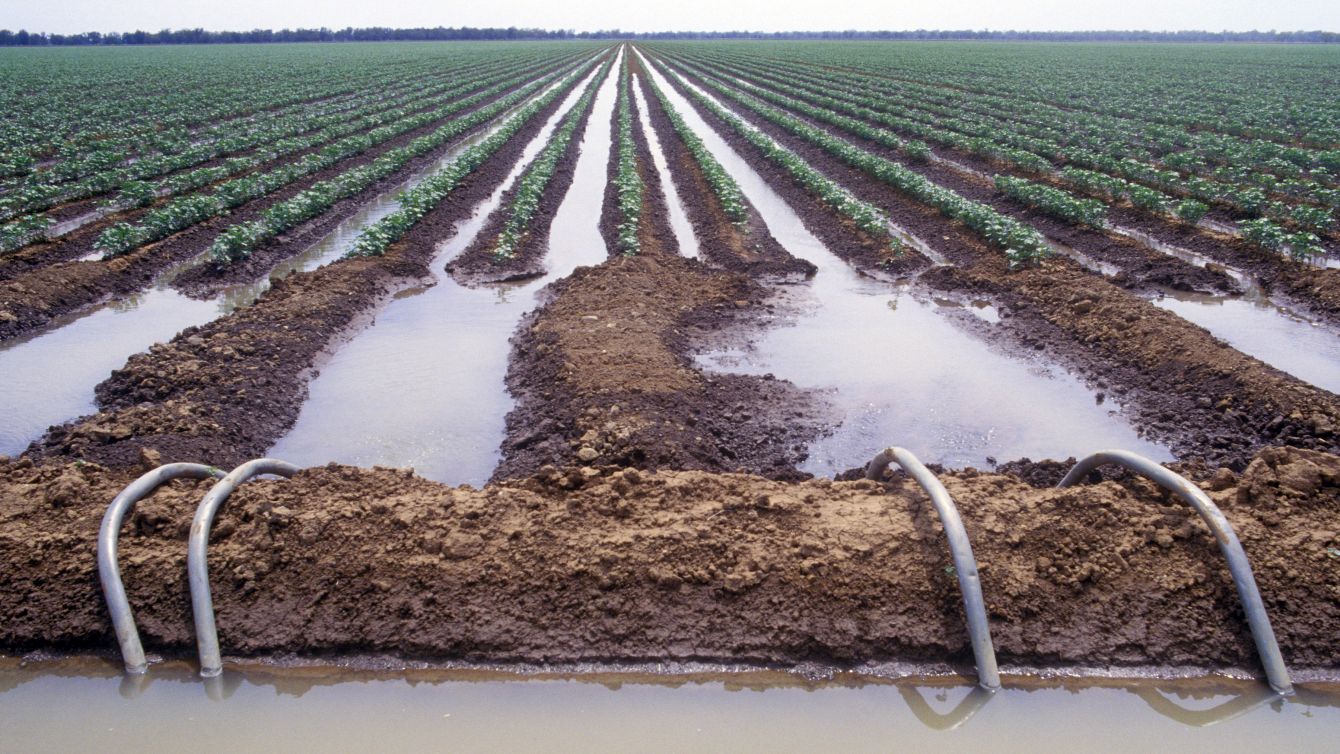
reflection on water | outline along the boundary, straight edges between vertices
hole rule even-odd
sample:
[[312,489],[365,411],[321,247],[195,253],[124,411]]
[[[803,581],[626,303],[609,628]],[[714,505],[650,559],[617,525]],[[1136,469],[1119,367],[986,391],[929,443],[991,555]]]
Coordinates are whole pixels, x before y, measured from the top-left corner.
[[665,196],[668,209],[669,221],[677,242],[680,254],[693,258],[699,258],[701,250],[678,191],[671,177],[667,160],[661,146],[659,135],[655,130],[650,121],[648,105],[640,85],[635,77],[631,88],[638,107],[640,126],[648,141],[651,154]]
[[689,672],[680,676],[618,671],[530,676],[495,670],[418,670],[359,672],[334,667],[229,669],[211,685],[200,681],[186,663],[157,664],[145,677],[121,676],[114,662],[20,663],[0,660],[0,730],[6,749],[18,751],[179,751],[184,740],[207,750],[442,750],[485,751],[501,750],[592,751],[870,751],[942,749],[1007,751],[1332,750],[1340,712],[1340,692],[1333,686],[1301,687],[1295,697],[1280,698],[1258,683],[1211,680],[1188,681],[1088,680],[1047,681],[1007,675],[1005,688],[993,695],[947,678],[882,679],[845,673],[818,682],[780,671]]
[[[819,271],[807,283],[782,290],[779,295],[787,310],[799,312],[793,322],[767,330],[747,348],[712,352],[699,357],[700,365],[720,371],[777,376],[803,387],[821,390],[846,417],[833,433],[812,443],[803,471],[829,476],[863,463],[881,449],[895,443],[909,448],[926,462],[954,467],[991,465],[991,459],[1066,458],[1110,447],[1125,448],[1164,461],[1172,458],[1166,449],[1143,439],[1073,375],[1045,363],[1005,356],[953,323],[920,289],[893,286],[858,275],[811,234],[791,208],[709,127],[657,71],[652,76],[753,203],[778,241],[792,254],[815,264]],[[994,309],[971,307],[987,322],[1000,319]]]
[[1213,296],[1166,290],[1154,304],[1206,329],[1239,351],[1255,357],[1306,382],[1334,393],[1340,393],[1340,331],[1307,320],[1260,298]]
[[432,265],[438,277],[433,284],[401,292],[370,326],[339,350],[310,385],[310,394],[293,429],[268,453],[305,467],[333,462],[413,468],[421,476],[451,484],[482,484],[491,476],[500,456],[506,416],[514,404],[504,385],[511,345],[509,338],[522,316],[536,305],[535,293],[554,279],[569,274],[577,265],[600,263],[607,255],[598,227],[610,138],[609,121],[614,105],[616,79],[612,75],[600,87],[581,145],[573,182],[555,216],[551,230],[546,276],[520,284],[467,288],[439,270],[471,244],[504,193],[543,147],[560,120],[582,94],[584,79],[526,148],[509,175],[440,248]]
[[[456,145],[395,188],[381,194],[302,253],[279,264],[264,280],[228,286],[209,301],[193,300],[171,289],[172,282],[184,271],[207,261],[207,252],[165,269],[149,290],[112,301],[96,309],[58,320],[29,338],[0,345],[0,437],[0,455],[17,455],[50,427],[95,411],[94,388],[130,357],[156,343],[169,340],[186,327],[202,325],[252,303],[275,281],[294,272],[312,270],[344,256],[364,227],[397,209],[396,195],[444,168],[466,149],[499,130],[509,116],[526,105],[522,102]],[[544,91],[561,84],[561,79],[547,86]]]

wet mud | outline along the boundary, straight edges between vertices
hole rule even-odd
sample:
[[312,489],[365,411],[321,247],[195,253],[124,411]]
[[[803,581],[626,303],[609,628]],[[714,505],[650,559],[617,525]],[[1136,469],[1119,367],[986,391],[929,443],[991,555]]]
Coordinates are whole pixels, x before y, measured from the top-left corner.
[[[552,469],[485,489],[451,488],[395,470],[333,466],[303,471],[291,480],[249,482],[232,495],[216,523],[210,553],[213,595],[225,654],[336,657],[343,653],[383,652],[409,658],[546,663],[661,660],[854,665],[898,660],[971,663],[958,588],[935,514],[918,487],[901,475],[884,482],[779,482],[748,475],[583,467]],[[973,541],[994,639],[1002,662],[1051,668],[1162,665],[1256,670],[1258,664],[1233,587],[1213,537],[1190,509],[1140,479],[1063,489],[1037,489],[1013,477],[962,470],[943,475]],[[0,465],[0,648],[109,648],[115,646],[96,578],[92,547],[105,504],[134,474],[91,464],[33,464],[26,459]],[[1340,597],[1337,593],[1335,509],[1340,502],[1340,457],[1274,447],[1261,453],[1240,476],[1224,470],[1203,485],[1235,527],[1250,558],[1285,658],[1295,671],[1340,669]],[[121,567],[146,647],[169,656],[190,656],[195,648],[184,565],[186,528],[207,483],[174,482],[139,504],[121,537]]]

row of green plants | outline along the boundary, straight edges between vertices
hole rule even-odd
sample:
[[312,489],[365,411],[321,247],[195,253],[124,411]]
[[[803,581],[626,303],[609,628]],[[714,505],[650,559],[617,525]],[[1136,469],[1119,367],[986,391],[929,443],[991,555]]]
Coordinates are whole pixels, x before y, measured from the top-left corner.
[[[0,217],[42,210],[61,203],[106,193],[120,186],[120,192],[107,200],[103,206],[119,209],[146,206],[163,197],[169,197],[215,183],[285,156],[307,150],[349,135],[397,121],[423,109],[435,106],[515,71],[504,72],[482,71],[472,76],[464,83],[447,84],[386,103],[378,102],[374,94],[365,103],[372,105],[367,112],[355,118],[344,112],[308,119],[296,117],[286,118],[280,126],[256,135],[238,136],[209,144],[202,144],[176,155],[145,159],[93,176],[73,186],[31,186],[0,198]],[[144,179],[181,170],[227,152],[241,151],[253,147],[261,147],[248,156],[230,158],[218,165],[175,174],[155,184]],[[523,80],[528,71],[511,77],[515,81]]]
[[809,165],[806,161],[684,81],[675,70],[663,66],[662,71],[681,86],[694,99],[762,153],[765,158],[780,167],[811,194],[836,213],[849,220],[862,232],[871,238],[898,250],[901,244],[890,232],[890,222],[886,215],[876,207],[859,199]]
[[[320,128],[351,112],[371,112],[392,107],[408,95],[433,92],[452,85],[462,76],[472,77],[490,68],[499,68],[509,63],[490,61],[449,72],[433,72],[406,79],[394,73],[387,73],[381,80],[370,82],[370,88],[354,95],[288,106],[267,113],[265,118],[238,118],[212,124],[202,129],[188,129],[180,125],[132,138],[98,141],[89,149],[68,145],[59,149],[51,164],[0,184],[7,192],[40,187],[51,193],[71,182],[113,170],[134,169],[141,178],[153,177],[167,170],[179,170],[220,155],[237,152],[281,138]],[[141,162],[157,171],[151,176]],[[292,130],[295,124],[303,130]]]
[[189,47],[110,50],[78,49],[44,51],[43,55],[4,53],[5,76],[0,79],[0,173],[8,176],[47,171],[83,154],[126,146],[139,158],[212,138],[215,128],[264,128],[272,116],[283,117],[416,82],[421,85],[476,65],[525,61],[557,64],[595,51],[589,44],[515,43],[507,45],[441,45],[428,50],[419,45],[269,47],[261,48]]
[[1069,223],[1099,228],[1105,226],[1107,207],[1103,202],[1093,199],[1082,199],[1050,186],[1034,183],[1025,179],[1003,175],[995,175],[994,182],[996,188],[1007,196]]
[[[851,87],[848,91],[884,100],[916,103],[914,108],[937,120],[949,118],[958,123],[1002,126],[1020,135],[1037,137],[1048,143],[1087,147],[1117,157],[1151,162],[1236,183],[1259,183],[1263,186],[1306,194],[1309,190],[1339,185],[1340,152],[1333,148],[1321,150],[1226,134],[1201,125],[1192,130],[1150,122],[1148,112],[1121,112],[1120,117],[1089,113],[1069,102],[1065,108],[1034,102],[1016,91],[1007,96],[975,86],[949,87],[860,69],[830,70],[814,67],[815,62],[788,61],[788,81],[805,75],[823,91],[834,92],[834,86]],[[708,56],[711,60],[757,66],[753,58],[717,55]],[[777,70],[776,63],[765,67]]]
[[[0,198],[0,220],[23,213],[43,211],[60,204],[121,190],[119,195],[109,198],[105,204],[118,208],[145,206],[142,194],[136,194],[137,184],[164,176],[147,201],[202,187],[275,159],[401,118],[416,111],[428,108],[503,77],[516,77],[535,70],[535,66],[515,63],[492,63],[460,71],[446,80],[430,82],[404,82],[367,93],[326,108],[307,108],[266,119],[262,128],[245,122],[230,130],[186,144],[180,151],[138,155],[134,161],[127,161],[132,148],[124,147],[106,167],[74,183],[46,180],[51,171],[32,174]],[[244,157],[234,157],[217,166],[182,173],[193,166],[226,155],[255,149],[254,153]],[[54,169],[69,162],[58,162]]]
[[[366,165],[348,170],[332,179],[318,182],[292,197],[276,204],[264,211],[259,219],[231,225],[215,239],[210,248],[211,259],[218,264],[225,265],[245,260],[258,247],[281,233],[325,212],[337,201],[359,193],[378,181],[395,173],[416,157],[428,153],[463,134],[480,126],[521,102],[562,74],[556,73],[537,80],[485,107],[450,122],[427,135],[415,139],[405,146],[390,150]],[[552,91],[544,99],[554,96]]]
[[[1132,191],[1134,205],[1155,214],[1171,214],[1177,205],[1173,200],[1159,202],[1159,188],[1196,202],[1216,204],[1234,211],[1269,217],[1294,226],[1326,233],[1337,226],[1330,210],[1304,203],[1292,204],[1270,196],[1287,191],[1299,197],[1340,207],[1340,192],[1309,182],[1289,187],[1269,180],[1270,192],[1258,186],[1235,185],[1197,175],[1183,177],[1175,170],[1167,170],[1121,153],[1104,152],[1074,144],[1075,134],[1058,132],[1050,139],[1024,136],[1011,131],[1019,125],[1008,121],[980,118],[974,121],[964,116],[964,111],[930,107],[920,100],[899,101],[896,110],[885,94],[875,95],[833,74],[810,75],[788,70],[785,82],[772,71],[759,71],[740,63],[728,67],[732,74],[768,88],[789,91],[795,95],[934,142],[1062,183],[1067,179],[1055,171],[1055,164],[1076,164],[1146,185]],[[841,93],[841,100],[830,95],[835,92]],[[807,88],[792,85],[804,81]]]
[[631,85],[631,73],[626,58],[620,72],[616,122],[617,162],[614,183],[617,199],[617,246],[619,251],[629,256],[640,252],[639,232],[645,187],[638,170],[633,128]]
[[400,239],[421,219],[437,206],[470,174],[483,164],[543,109],[564,93],[589,69],[589,65],[569,75],[562,85],[554,88],[528,104],[505,122],[500,129],[481,142],[469,148],[442,170],[398,196],[399,208],[361,232],[348,256],[353,257],[381,256],[393,244]]
[[[915,97],[892,108],[886,94],[874,94],[866,87],[868,76],[859,76],[859,85],[832,74],[803,75],[789,70],[784,83],[774,71],[750,72],[746,75],[757,83],[764,79],[770,88],[781,88],[840,110],[862,110],[860,117],[969,153],[1062,183],[1066,178],[1056,173],[1056,165],[1078,165],[1143,184],[1143,196],[1136,192],[1134,205],[1146,209],[1140,200],[1150,200],[1153,214],[1168,214],[1175,205],[1155,202],[1159,188],[1183,198],[1255,216],[1268,217],[1298,228],[1329,232],[1337,227],[1331,211],[1305,202],[1340,206],[1340,190],[1328,189],[1315,181],[1287,183],[1265,178],[1257,186],[1226,182],[1203,175],[1183,175],[1127,153],[1128,147],[1106,143],[1075,144],[1076,134],[1056,131],[1044,138],[1015,133],[1021,126],[1005,119],[969,118],[961,108],[936,108]],[[739,74],[745,63],[728,69]],[[1260,178],[1264,173],[1249,170],[1247,174]],[[842,92],[843,99],[832,98],[834,92]],[[805,82],[806,88],[791,86],[797,82]]]
[[[348,158],[355,156],[404,134],[489,100],[515,85],[515,79],[509,79],[470,96],[432,110],[415,114],[378,128],[341,139],[271,171],[243,176],[217,185],[211,194],[196,194],[177,198],[144,214],[137,223],[120,223],[104,230],[95,243],[95,247],[102,250],[108,258],[120,255],[225,213],[234,208],[274,192],[301,178],[318,172]],[[455,135],[457,120],[436,131],[429,140],[439,144]],[[511,96],[494,103],[492,107],[477,112],[497,113],[500,102],[514,103],[516,98]],[[420,147],[425,150],[433,148],[421,142]]]
[[715,91],[804,140],[817,146],[841,161],[876,178],[915,200],[932,207],[949,218],[961,221],[990,244],[1002,250],[1013,267],[1038,261],[1050,255],[1051,251],[1042,235],[1032,228],[998,212],[989,206],[969,200],[952,190],[939,186],[907,167],[859,148],[846,141],[808,124],[783,111],[700,73],[699,78]]
[[676,134],[694,160],[724,212],[731,221],[743,227],[748,218],[748,205],[738,184],[712,155],[700,138],[687,124],[657,83],[649,77],[647,82]]
[[1304,261],[1310,258],[1323,255],[1325,251],[1316,235],[1309,232],[1290,232],[1278,225],[1264,218],[1241,222],[1238,226],[1244,240],[1264,250],[1279,253],[1286,253],[1296,260]]
[[612,63],[607,60],[578,101],[565,116],[547,144],[518,181],[517,189],[507,209],[507,220],[494,242],[491,257],[498,261],[514,258],[528,233],[531,221],[538,209],[543,196],[560,160],[566,152],[580,123],[593,102],[600,84],[605,78]]

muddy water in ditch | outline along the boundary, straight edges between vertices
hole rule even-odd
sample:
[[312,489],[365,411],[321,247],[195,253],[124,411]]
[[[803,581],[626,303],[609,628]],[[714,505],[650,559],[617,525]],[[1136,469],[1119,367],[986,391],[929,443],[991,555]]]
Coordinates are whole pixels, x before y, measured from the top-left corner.
[[924,461],[955,467],[992,465],[989,459],[1066,458],[1106,448],[1125,448],[1163,461],[1172,458],[1166,449],[1145,440],[1074,376],[1046,362],[1003,355],[966,330],[962,317],[976,328],[994,327],[998,316],[990,307],[936,301],[917,287],[897,287],[861,276],[826,249],[784,201],[692,109],[657,72],[652,75],[715,156],[735,178],[779,242],[793,254],[814,263],[819,271],[809,283],[779,290],[779,298],[798,314],[761,334],[745,349],[714,351],[698,357],[703,366],[720,371],[773,375],[825,393],[844,418],[835,431],[812,444],[804,470],[827,476],[864,463],[880,449],[892,444],[908,447]]
[[1340,716],[1340,692],[1334,687],[1305,688],[1285,701],[1258,685],[1240,682],[1126,682],[1090,686],[1074,681],[1041,685],[1024,679],[992,695],[943,680],[893,682],[841,674],[829,681],[809,681],[781,672],[706,672],[682,676],[631,672],[539,677],[484,671],[413,671],[375,674],[344,671],[230,671],[207,687],[183,665],[156,668],[138,682],[118,676],[110,665],[41,664],[0,669],[0,738],[14,751],[180,751],[185,740],[207,751],[255,749],[417,751],[447,748],[470,751],[796,751],[981,750],[1031,752],[1041,750],[1128,751],[1182,750],[1247,751],[1333,751]]
[[434,283],[402,292],[377,318],[374,324],[337,352],[310,386],[310,395],[291,431],[269,453],[304,467],[332,462],[414,468],[420,476],[452,484],[481,484],[489,478],[500,457],[500,445],[505,435],[505,416],[514,404],[504,385],[510,351],[510,337],[522,316],[537,305],[536,293],[554,279],[568,275],[576,266],[598,264],[608,256],[598,229],[617,79],[611,75],[599,89],[582,141],[572,183],[551,226],[546,276],[523,284],[465,288],[441,271],[444,264],[469,246],[502,196],[547,141],[558,121],[580,95],[580,85],[524,151],[523,158],[490,198],[475,208],[473,216],[457,226],[454,235],[440,247],[432,268],[437,271]]
[[49,427],[95,411],[94,387],[130,357],[153,344],[169,340],[182,329],[207,323],[255,301],[275,281],[296,271],[308,271],[337,260],[348,251],[363,228],[397,209],[396,194],[444,168],[465,150],[497,131],[524,103],[508,111],[391,190],[385,191],[302,253],[281,263],[262,281],[231,286],[208,301],[194,300],[171,289],[171,282],[180,272],[204,260],[203,255],[164,272],[149,290],[58,321],[44,331],[24,339],[0,345],[0,442],[0,455],[17,455]]

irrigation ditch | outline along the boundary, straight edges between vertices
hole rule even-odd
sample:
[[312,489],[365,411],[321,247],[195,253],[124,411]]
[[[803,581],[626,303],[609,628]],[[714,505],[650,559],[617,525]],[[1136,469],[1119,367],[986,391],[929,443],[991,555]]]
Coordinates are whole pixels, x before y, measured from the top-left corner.
[[[1242,279],[1126,236],[1053,222],[940,158],[914,170],[1118,271],[1107,277],[1061,256],[1018,270],[965,227],[712,92],[674,56],[623,46],[546,67],[557,78],[526,100],[263,246],[243,264],[215,269],[198,261],[221,225],[210,221],[114,263],[62,262],[0,282],[30,296],[12,306],[4,358],[32,366],[102,336],[114,368],[87,408],[60,407],[35,443],[7,436],[0,477],[0,650],[21,655],[104,652],[116,645],[91,555],[106,504],[138,476],[166,462],[204,462],[224,470],[267,454],[305,467],[289,479],[257,479],[238,488],[216,519],[210,553],[219,634],[229,661],[455,663],[560,671],[650,663],[761,666],[796,674],[972,675],[972,648],[942,522],[908,474],[859,481],[862,465],[887,444],[905,444],[928,462],[957,504],[974,551],[996,652],[1012,682],[1040,673],[1259,677],[1259,655],[1215,538],[1177,497],[1133,473],[1093,473],[1080,487],[1054,488],[1075,458],[1112,446],[1138,451],[1189,477],[1228,517],[1250,560],[1283,654],[1296,680],[1320,688],[1340,678],[1340,532],[1340,420],[1333,313],[1325,270],[1258,260],[1235,240],[1118,213],[1116,223],[1225,263],[1329,325],[1319,327],[1243,296]],[[121,570],[146,645],[163,658],[190,656],[195,639],[182,542],[208,481],[177,480],[137,504],[121,539]],[[780,168],[702,100],[714,101],[886,216],[892,237],[863,231]],[[523,111],[529,118],[378,255],[345,255],[411,201],[395,192],[425,185]],[[168,324],[134,333],[155,345],[114,342],[115,309],[83,314],[94,303],[141,293],[140,321]],[[642,188],[635,204],[619,196],[621,154]],[[103,225],[101,219],[57,242],[77,245]],[[269,198],[228,217],[245,221],[269,207]],[[75,291],[58,302],[30,279]],[[534,206],[524,202],[533,175],[544,179]],[[521,218],[513,254],[496,253]],[[1284,338],[1312,359],[1290,363]],[[375,159],[371,152],[340,163],[337,172]],[[440,121],[386,143],[403,144]],[[851,140],[891,160],[898,153]],[[739,193],[725,201],[723,174]]]

